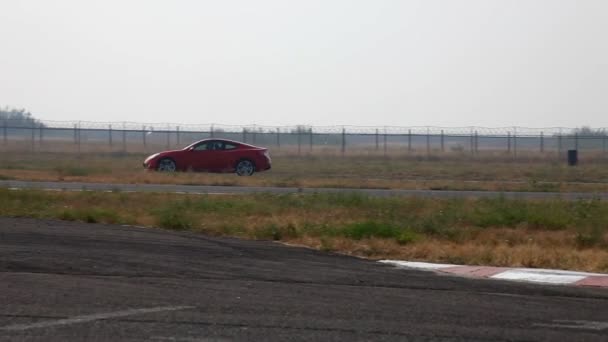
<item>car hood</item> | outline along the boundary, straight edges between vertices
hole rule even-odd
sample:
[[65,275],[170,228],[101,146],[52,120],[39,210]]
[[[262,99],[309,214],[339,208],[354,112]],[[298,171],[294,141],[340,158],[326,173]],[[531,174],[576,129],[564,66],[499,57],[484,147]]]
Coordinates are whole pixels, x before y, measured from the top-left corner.
[[145,162],[149,162],[149,161],[159,157],[167,156],[172,154],[175,153],[183,151],[181,150],[173,150],[169,151],[165,151],[153,154],[149,156],[145,159]]

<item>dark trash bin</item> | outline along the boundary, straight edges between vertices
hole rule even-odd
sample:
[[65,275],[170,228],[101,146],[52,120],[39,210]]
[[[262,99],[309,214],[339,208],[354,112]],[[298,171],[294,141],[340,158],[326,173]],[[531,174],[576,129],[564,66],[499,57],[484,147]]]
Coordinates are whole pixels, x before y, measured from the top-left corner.
[[576,166],[578,163],[578,151],[576,150],[568,150],[568,156],[567,154],[568,160],[568,165],[571,166]]

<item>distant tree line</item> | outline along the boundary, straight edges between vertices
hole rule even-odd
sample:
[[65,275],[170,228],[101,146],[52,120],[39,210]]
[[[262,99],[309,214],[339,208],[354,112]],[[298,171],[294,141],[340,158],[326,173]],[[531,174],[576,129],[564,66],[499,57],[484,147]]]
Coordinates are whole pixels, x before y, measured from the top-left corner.
[[6,122],[8,126],[18,128],[25,127],[39,127],[44,126],[39,119],[34,118],[32,114],[24,109],[19,109],[6,107],[2,108],[0,106],[0,124]]
[[602,137],[607,135],[607,131],[600,129],[594,129],[588,126],[582,126],[584,127],[574,129],[574,130],[573,134],[577,134],[580,136],[590,137],[593,136],[598,136]]

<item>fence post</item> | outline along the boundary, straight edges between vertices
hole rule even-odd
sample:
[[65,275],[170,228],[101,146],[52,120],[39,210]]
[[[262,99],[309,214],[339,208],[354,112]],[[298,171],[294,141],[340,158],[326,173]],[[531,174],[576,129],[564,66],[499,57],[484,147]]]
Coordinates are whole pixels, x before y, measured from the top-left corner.
[[377,128],[375,131],[375,148],[377,152],[379,149],[379,131]]
[[243,127],[242,135],[242,139],[245,144],[247,142],[246,137],[247,139],[246,132],[247,132],[245,127],[244,129]]
[[427,128],[426,139],[426,147],[427,157],[430,156],[430,132],[429,128]]
[[43,133],[44,125],[45,124],[41,123],[39,125],[39,146],[40,150],[42,150],[43,142]]
[[513,156],[516,157],[517,157],[517,133],[515,129],[513,136]]
[[561,131],[558,135],[558,159],[562,158],[561,157],[562,151],[562,138]]
[[342,134],[341,151],[342,155],[346,154],[345,153],[346,145],[346,134],[344,126],[342,129]]
[[298,155],[301,155],[301,133],[303,128],[302,127],[298,127],[297,130],[297,135],[298,151]]
[[544,132],[541,131],[540,136],[540,152],[543,153],[544,153]]
[[126,134],[126,125],[127,124],[123,123],[122,138],[123,152],[126,153],[127,151]]
[[210,138],[214,138],[214,127],[212,124],[210,127],[210,132],[209,130],[210,134]]
[[579,148],[579,137],[578,132],[576,132],[574,137],[575,139],[575,150],[578,150]]
[[386,128],[384,129],[383,140],[383,153],[386,158],[387,155],[387,137]]
[[180,134],[180,126],[176,126],[176,138],[177,144],[179,147],[181,143]]
[[442,153],[445,152],[444,137],[444,130],[441,130],[440,141],[441,139],[441,151]]
[[147,138],[146,127],[144,124],[142,127],[142,138],[144,149],[145,150],[146,150],[147,144]]
[[255,126],[252,133],[252,142],[255,146],[256,143],[257,131],[255,128]]
[[113,137],[112,126],[110,123],[109,128],[109,133],[108,135],[110,149],[113,145]]
[[170,127],[171,126],[167,125],[166,132],[166,149],[170,149]]
[[474,141],[475,155],[478,155],[479,151],[478,142],[479,142],[479,138],[478,131],[475,131],[474,136]]
[[78,156],[80,156],[81,152],[81,125],[79,121],[78,123],[76,133],[77,140],[77,144]]
[[471,128],[469,137],[470,143],[470,154],[473,155],[474,153],[474,133]]
[[607,152],[607,138],[605,129],[604,129],[602,141],[602,145],[603,153],[605,156]]
[[276,136],[276,140],[277,148],[279,149],[281,148],[280,139],[280,128],[277,128],[276,131],[277,131]]
[[8,120],[6,119],[4,120],[3,121],[3,143],[6,145],[8,142]]
[[31,134],[31,144],[32,152],[36,151],[35,150],[35,123],[32,123],[31,128],[30,126]]
[[74,144],[78,144],[78,127],[76,123],[74,125],[74,133],[73,131],[74,139]]
[[507,132],[507,138],[508,152],[509,156],[511,153],[511,133],[509,132]]
[[313,146],[313,131],[312,126],[309,130],[310,135],[310,139],[309,144],[310,142],[310,147],[309,149],[312,154]]
[[411,129],[408,129],[408,152],[409,154],[412,150],[412,136]]

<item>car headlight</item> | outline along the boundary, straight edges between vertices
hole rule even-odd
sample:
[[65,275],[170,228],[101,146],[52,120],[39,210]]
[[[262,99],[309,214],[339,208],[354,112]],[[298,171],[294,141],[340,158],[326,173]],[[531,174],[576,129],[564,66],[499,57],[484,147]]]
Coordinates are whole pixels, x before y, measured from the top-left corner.
[[144,163],[148,163],[152,160],[160,155],[160,153],[155,153],[157,154],[154,154],[145,159]]

